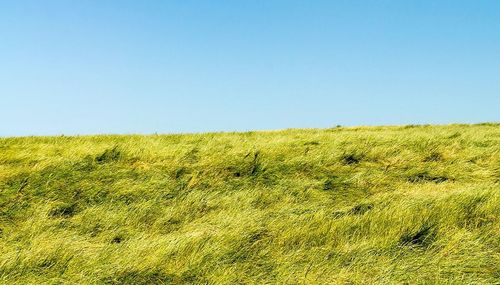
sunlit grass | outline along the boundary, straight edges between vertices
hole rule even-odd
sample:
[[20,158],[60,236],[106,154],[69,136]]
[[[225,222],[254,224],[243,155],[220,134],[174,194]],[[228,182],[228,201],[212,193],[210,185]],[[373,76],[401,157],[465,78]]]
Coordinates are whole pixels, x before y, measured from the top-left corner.
[[341,128],[313,130],[185,135],[50,137],[0,138],[0,283],[8,284],[343,284],[499,284],[500,277],[500,124]]

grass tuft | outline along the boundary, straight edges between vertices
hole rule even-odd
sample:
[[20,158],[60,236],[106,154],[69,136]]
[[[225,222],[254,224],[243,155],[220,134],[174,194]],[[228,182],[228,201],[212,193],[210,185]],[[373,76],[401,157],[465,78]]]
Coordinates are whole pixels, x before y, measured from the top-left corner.
[[64,203],[66,204],[61,204],[57,206],[56,206],[50,210],[49,215],[51,217],[57,217],[68,218],[73,216],[77,212],[77,208],[76,204],[72,203]]
[[95,157],[95,161],[99,163],[107,163],[117,161],[122,157],[122,153],[118,148],[118,146],[114,146],[113,148],[107,149],[102,153],[98,155]]
[[443,159],[442,155],[438,152],[433,152],[426,156],[423,161],[426,162],[434,162],[441,161]]
[[363,157],[362,155],[354,153],[347,153],[349,154],[344,154],[341,156],[341,160],[343,164],[347,165],[351,165],[360,163]]
[[427,247],[432,244],[435,239],[436,235],[436,229],[435,225],[431,224],[424,224],[419,228],[415,231],[405,233],[400,240],[400,244],[408,246],[416,246]]
[[450,180],[450,178],[443,176],[438,176],[432,175],[427,172],[421,172],[416,174],[408,176],[408,181],[412,183],[435,182],[433,183],[442,183]]

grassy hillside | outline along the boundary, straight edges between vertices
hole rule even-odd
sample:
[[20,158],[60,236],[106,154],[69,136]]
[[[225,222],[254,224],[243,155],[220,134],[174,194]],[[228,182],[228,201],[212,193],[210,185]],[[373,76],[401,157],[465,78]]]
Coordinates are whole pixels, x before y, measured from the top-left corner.
[[0,138],[0,283],[9,284],[377,284],[500,284],[500,124],[473,125],[337,128],[330,129],[188,135],[49,137]]

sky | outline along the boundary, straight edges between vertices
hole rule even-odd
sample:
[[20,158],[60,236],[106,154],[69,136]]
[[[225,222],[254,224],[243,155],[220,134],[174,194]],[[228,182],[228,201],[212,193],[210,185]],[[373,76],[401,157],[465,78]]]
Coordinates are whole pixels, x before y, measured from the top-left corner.
[[107,134],[191,133],[196,132],[263,130],[291,128],[325,128],[337,126],[471,123],[500,121],[500,1],[368,1],[218,0],[140,1],[112,0],[53,1],[0,0],[0,136]]

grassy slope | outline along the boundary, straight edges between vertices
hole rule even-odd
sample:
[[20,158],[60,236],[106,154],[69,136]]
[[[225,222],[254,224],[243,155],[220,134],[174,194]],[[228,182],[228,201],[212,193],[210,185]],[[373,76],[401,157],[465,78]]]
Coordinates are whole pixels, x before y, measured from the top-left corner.
[[474,125],[379,127],[191,135],[0,138],[0,284],[73,284],[77,283],[110,284],[200,283],[217,284],[315,284],[367,284],[407,283],[412,284],[492,284],[500,282],[500,124]]

